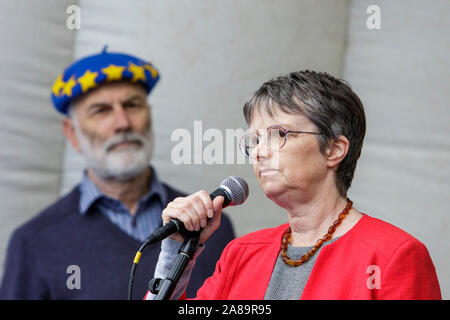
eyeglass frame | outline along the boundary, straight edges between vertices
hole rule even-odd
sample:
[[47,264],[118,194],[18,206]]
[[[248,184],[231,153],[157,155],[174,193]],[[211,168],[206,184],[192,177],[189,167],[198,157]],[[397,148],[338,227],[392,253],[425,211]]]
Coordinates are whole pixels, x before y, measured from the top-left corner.
[[[267,135],[268,130],[275,128],[281,128],[285,133],[283,145],[282,143],[277,150],[279,150],[286,144],[287,140],[287,136],[292,133],[303,133],[319,135],[323,135],[323,133],[317,132],[302,131],[294,130],[289,130],[284,127],[280,125],[274,125],[267,127],[265,130],[266,134],[264,136],[265,142],[268,147],[272,150],[275,150],[270,144],[267,139],[268,135],[268,133]],[[245,133],[241,138],[239,144],[240,150],[244,155],[246,157],[251,159],[251,155],[247,156],[243,150],[242,149],[242,141],[248,136],[252,135],[259,136],[255,133]],[[245,148],[245,143],[244,146]]]

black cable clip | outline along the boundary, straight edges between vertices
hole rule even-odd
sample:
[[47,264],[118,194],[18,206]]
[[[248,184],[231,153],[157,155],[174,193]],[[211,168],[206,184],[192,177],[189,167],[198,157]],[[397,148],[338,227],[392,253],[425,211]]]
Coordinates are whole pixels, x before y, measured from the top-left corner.
[[159,292],[161,281],[163,279],[159,278],[154,278],[149,281],[148,290],[153,294],[157,295]]

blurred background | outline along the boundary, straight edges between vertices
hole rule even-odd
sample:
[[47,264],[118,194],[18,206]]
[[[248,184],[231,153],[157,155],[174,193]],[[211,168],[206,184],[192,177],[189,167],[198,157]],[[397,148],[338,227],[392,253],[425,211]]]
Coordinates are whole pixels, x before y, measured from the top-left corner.
[[[249,164],[226,163],[225,146],[222,164],[174,164],[170,154],[178,142],[171,135],[177,129],[189,130],[194,140],[194,121],[201,121],[202,131],[217,129],[226,137],[226,130],[247,129],[241,110],[246,98],[265,81],[275,76],[303,69],[321,70],[348,81],[364,103],[367,120],[367,135],[349,196],[358,210],[391,223],[407,231],[426,245],[434,262],[444,298],[450,299],[449,225],[450,176],[450,0],[363,1],[270,0],[169,0],[91,1],[59,0],[1,0],[0,18],[0,277],[9,238],[13,230],[73,188],[81,179],[84,163],[65,140],[61,128],[61,116],[54,110],[50,100],[50,88],[59,73],[75,59],[98,52],[107,44],[109,51],[127,52],[151,61],[161,73],[161,80],[150,96],[156,142],[152,163],[162,180],[188,193],[202,189],[213,191],[227,175],[240,175],[248,181],[251,195],[245,205],[227,209],[238,235],[285,223],[288,215],[264,196]],[[227,138],[226,143],[237,151],[237,139]],[[200,153],[211,142],[204,141]]]

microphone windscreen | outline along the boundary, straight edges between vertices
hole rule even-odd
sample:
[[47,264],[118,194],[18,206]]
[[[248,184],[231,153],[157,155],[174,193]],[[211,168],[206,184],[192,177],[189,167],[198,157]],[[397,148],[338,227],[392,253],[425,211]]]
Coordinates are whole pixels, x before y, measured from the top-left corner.
[[247,183],[242,177],[234,176],[229,176],[221,182],[220,187],[224,187],[230,192],[231,200],[230,205],[239,205],[245,202],[248,197],[249,193],[249,188]]

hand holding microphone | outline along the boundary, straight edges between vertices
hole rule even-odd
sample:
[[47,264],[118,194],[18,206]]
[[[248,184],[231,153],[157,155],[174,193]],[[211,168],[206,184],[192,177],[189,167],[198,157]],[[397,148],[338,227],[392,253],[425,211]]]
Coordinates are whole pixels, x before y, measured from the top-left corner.
[[[203,244],[218,228],[220,224],[222,205],[224,201],[224,196],[218,196],[212,201],[207,191],[202,190],[186,197],[180,197],[169,203],[162,213],[163,224],[165,224],[172,220],[176,219],[180,221],[184,224],[184,228],[188,231],[200,231],[201,228],[199,244]],[[170,238],[181,242],[184,241],[183,236],[178,232],[171,235]]]
[[[245,180],[239,177],[231,176],[221,182],[220,187],[210,194],[204,189],[186,197],[180,197],[175,199],[163,210],[162,214],[163,224],[176,221],[181,222],[187,231],[201,231],[199,244],[203,244],[219,227],[220,223],[222,208],[235,205],[240,205],[247,199],[249,192],[248,186]],[[171,239],[182,241],[184,240],[183,236],[178,232],[171,235]]]

